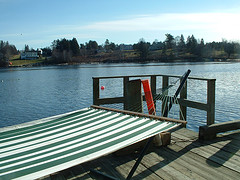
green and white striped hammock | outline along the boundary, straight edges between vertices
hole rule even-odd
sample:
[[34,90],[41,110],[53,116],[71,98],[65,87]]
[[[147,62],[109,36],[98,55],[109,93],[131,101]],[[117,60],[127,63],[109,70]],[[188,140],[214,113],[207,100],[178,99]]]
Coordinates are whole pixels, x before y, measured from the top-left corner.
[[0,179],[34,179],[42,177],[68,168],[88,161],[95,159],[123,148],[135,143],[153,136],[163,131],[168,131],[182,124],[178,122],[163,121],[150,118],[135,116],[107,110],[93,108],[91,107],[72,112],[35,121],[28,123],[0,129]]

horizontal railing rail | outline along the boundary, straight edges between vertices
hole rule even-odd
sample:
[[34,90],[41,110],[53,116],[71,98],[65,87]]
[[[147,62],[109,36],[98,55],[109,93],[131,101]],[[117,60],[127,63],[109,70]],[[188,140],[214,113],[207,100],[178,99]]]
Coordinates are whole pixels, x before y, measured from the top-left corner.
[[[132,78],[144,78],[149,77],[150,79],[151,88],[153,96],[154,97],[158,95],[156,91],[157,91],[157,77],[162,77],[162,88],[166,88],[169,84],[169,78],[180,78],[183,76],[169,75],[158,74],[156,75],[143,75],[121,76],[117,76],[97,77],[93,77],[93,105],[103,105],[108,104],[123,103],[125,108],[126,107],[127,98],[127,84],[130,80]],[[189,77],[187,78],[191,80],[202,81],[206,81],[207,83],[207,103],[200,102],[187,99],[187,91],[188,83],[186,82],[180,93],[180,98],[178,98],[178,102],[182,111],[183,119],[187,120],[187,107],[193,108],[205,111],[207,112],[207,116],[206,123],[207,125],[214,124],[215,118],[215,85],[216,79],[211,79],[195,77]],[[100,85],[99,81],[102,79],[117,79],[115,78],[122,79],[123,87],[123,96],[119,97],[104,98],[100,98]]]

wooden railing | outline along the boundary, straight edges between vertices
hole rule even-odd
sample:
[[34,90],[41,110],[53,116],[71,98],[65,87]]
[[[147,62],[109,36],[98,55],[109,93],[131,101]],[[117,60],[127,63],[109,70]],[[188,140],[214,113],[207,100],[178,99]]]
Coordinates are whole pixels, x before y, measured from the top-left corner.
[[[128,104],[127,98],[128,98],[127,94],[128,92],[127,88],[130,78],[150,78],[151,90],[154,98],[158,95],[156,91],[157,91],[157,77],[162,77],[162,88],[167,87],[169,84],[169,78],[181,78],[181,76],[167,75],[136,75],[134,76],[123,76],[101,77],[93,77],[93,104],[96,105],[112,104],[119,103],[123,103],[124,105],[124,109],[128,110],[127,107],[128,107],[127,102]],[[207,112],[207,116],[206,123],[208,125],[214,124],[215,118],[215,85],[216,79],[211,79],[192,77],[188,77],[188,79],[199,81],[206,81],[207,83],[207,103],[205,103],[189,100],[187,98],[187,81],[181,91],[180,96],[178,99],[179,104],[182,111],[183,119],[187,120],[187,107],[193,108],[205,111]],[[100,98],[100,85],[99,81],[102,79],[112,79],[115,78],[122,79],[123,85],[123,97],[105,98]]]

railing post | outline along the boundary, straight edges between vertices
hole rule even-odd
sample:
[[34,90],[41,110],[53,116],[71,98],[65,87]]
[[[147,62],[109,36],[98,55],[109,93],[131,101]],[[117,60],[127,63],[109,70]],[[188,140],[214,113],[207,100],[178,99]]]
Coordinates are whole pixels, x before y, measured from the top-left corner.
[[151,75],[150,83],[151,87],[151,89],[153,97],[156,95],[156,75]]
[[156,75],[151,75],[150,83],[151,87],[152,94],[154,102],[155,107],[156,109],[156,100],[154,100],[156,97]]
[[142,105],[143,98],[142,95],[142,89],[141,80],[139,79],[134,80],[128,81],[127,86],[127,92],[126,101],[125,99],[126,105],[125,110],[127,110],[137,112],[143,112]]
[[[187,121],[187,107],[180,104],[180,119],[183,120]],[[180,93],[180,99],[187,99],[187,79]]]
[[127,96],[128,97],[127,85],[129,81],[129,77],[123,77],[123,89],[124,103],[124,108],[123,106],[124,110],[127,110],[128,106]]
[[[167,88],[169,84],[169,77],[167,76],[162,76],[162,89]],[[165,111],[164,107],[165,108],[166,107],[165,104],[168,103],[167,99],[163,99],[165,100],[162,100],[162,110],[161,108],[162,115],[162,117]],[[167,96],[168,95],[168,91],[166,91],[165,95]]]
[[100,97],[99,90],[99,78],[93,78],[93,105],[99,105],[98,103],[99,95]]
[[215,83],[216,79],[212,79],[207,81],[207,102],[208,106],[207,115],[207,125],[209,125],[214,124],[215,120]]

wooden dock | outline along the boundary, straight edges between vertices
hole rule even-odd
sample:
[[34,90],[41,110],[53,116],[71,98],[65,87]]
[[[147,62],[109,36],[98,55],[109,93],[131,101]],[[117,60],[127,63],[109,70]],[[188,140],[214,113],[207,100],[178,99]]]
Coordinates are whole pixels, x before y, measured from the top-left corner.
[[[171,133],[171,143],[167,146],[155,147],[152,145],[148,152],[143,158],[140,164],[134,174],[132,179],[181,179],[209,179],[225,179],[240,179],[240,130],[234,132],[218,135],[214,140],[202,141],[198,140],[198,133],[184,128],[182,128]],[[142,109],[136,110],[135,105],[142,105],[144,99],[142,95],[141,83],[134,83],[136,79],[146,78],[150,78],[151,89],[153,97],[157,97],[161,94],[157,94],[157,79],[160,80],[162,89],[169,87],[169,78],[181,78],[180,76],[162,75],[138,75],[134,76],[97,77],[93,77],[93,104],[96,105],[122,104],[123,109],[142,113]],[[93,169],[120,179],[125,179],[138,158],[139,152],[134,152],[130,154],[118,156],[114,153],[99,158],[48,176],[42,179],[48,180],[61,179],[69,179],[73,180],[78,179],[107,179],[89,170]],[[210,79],[191,77],[187,78],[196,81],[206,81],[207,86],[207,97],[205,102],[199,102],[187,99],[187,83],[185,83],[178,99],[179,104],[182,111],[180,118],[187,121],[187,108],[194,108],[200,110],[206,111],[207,115],[206,122],[207,127],[202,127],[200,132],[202,139],[208,139],[208,135],[215,137],[216,133],[232,130],[234,125],[231,121],[230,128],[225,129],[225,125],[214,125],[215,119],[215,83],[216,79]],[[119,79],[122,84],[120,87],[123,93],[120,97],[108,97],[102,98],[100,95],[100,82],[107,79]],[[163,105],[161,111],[163,113]],[[160,100],[164,105],[163,100]]]
[[[137,169],[132,179],[201,179],[218,179],[216,180],[225,179],[240,179],[240,130],[237,131],[220,135],[214,140],[202,142],[198,140],[198,133],[192,131],[185,128],[182,128],[172,133],[172,137],[171,144],[166,147],[151,147],[150,151],[145,155],[141,163]],[[69,179],[73,180],[78,179],[105,179],[100,176],[90,172],[90,169],[96,169],[120,179],[126,178],[138,155],[137,153],[128,155],[118,156],[111,154],[100,158],[48,176],[42,179],[48,180],[61,179]]]

